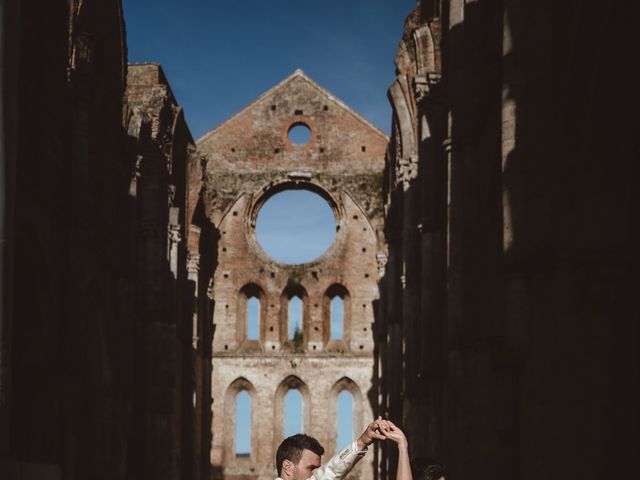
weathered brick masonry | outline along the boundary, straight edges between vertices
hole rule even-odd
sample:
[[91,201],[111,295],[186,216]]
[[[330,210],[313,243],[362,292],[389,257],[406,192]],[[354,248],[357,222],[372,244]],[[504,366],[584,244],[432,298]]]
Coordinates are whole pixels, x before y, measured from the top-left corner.
[[[354,397],[354,431],[360,430],[373,415],[369,397],[373,364],[373,302],[377,299],[378,259],[386,251],[381,232],[382,224],[381,181],[387,137],[303,74],[299,70],[197,142],[199,151],[207,157],[202,198],[207,217],[218,231],[217,253],[218,263],[212,281],[211,297],[215,301],[212,387],[213,409],[211,462],[225,478],[246,478],[273,479],[275,450],[282,439],[282,400],[289,388],[298,388],[303,395],[305,431],[321,440],[329,455],[335,450],[337,394],[346,388]],[[255,220],[260,207],[271,195],[285,189],[307,189],[322,195],[330,204],[336,217],[336,237],[331,247],[319,259],[304,265],[286,265],[267,256],[255,238]],[[246,389],[252,397],[252,447],[250,459],[234,456],[234,395]],[[246,340],[245,327],[246,288],[254,289],[261,303],[261,328],[259,340]],[[293,294],[303,299],[303,340],[301,346],[287,340],[287,304]],[[339,291],[345,306],[345,330],[342,340],[329,340],[329,301],[332,291]],[[312,131],[307,145],[294,145],[287,138],[289,127],[302,122]],[[357,474],[370,479],[372,456],[359,467]]]

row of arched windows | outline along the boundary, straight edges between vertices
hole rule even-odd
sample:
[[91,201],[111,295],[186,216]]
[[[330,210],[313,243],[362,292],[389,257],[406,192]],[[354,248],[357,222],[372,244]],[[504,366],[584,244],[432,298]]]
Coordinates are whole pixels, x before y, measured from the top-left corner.
[[[244,315],[240,315],[239,319],[243,324],[240,329],[240,339],[255,340],[260,340],[261,336],[264,308],[264,295],[262,289],[254,284],[248,284],[240,290],[242,301],[240,306],[243,310]],[[345,303],[349,296],[346,288],[338,284],[334,284],[326,291],[323,304],[324,313],[327,318],[325,336],[326,340],[343,340],[345,336],[345,318],[346,308]],[[285,340],[294,341],[303,337],[307,296],[303,288],[299,286],[283,293],[284,310],[286,314],[285,323],[281,328],[286,332]],[[314,308],[318,308],[319,304],[314,304]]]
[[[294,340],[296,336],[302,334],[303,302],[301,298],[297,296],[293,296],[288,302],[287,319],[287,340]],[[260,336],[260,323],[261,319],[260,311],[261,307],[259,297],[253,296],[247,299],[246,307],[247,339],[252,340],[259,340]],[[344,330],[344,301],[340,296],[336,296],[330,300],[330,339],[335,340],[342,339]]]
[[[235,400],[236,404],[235,435],[235,457],[250,457],[252,432],[251,424],[252,412],[251,397],[247,390],[242,390],[237,393]],[[303,408],[303,397],[298,389],[290,389],[285,396],[283,406],[283,438],[305,431]],[[353,438],[353,396],[346,390],[342,390],[337,396],[337,419],[336,446],[337,450],[346,446]]]

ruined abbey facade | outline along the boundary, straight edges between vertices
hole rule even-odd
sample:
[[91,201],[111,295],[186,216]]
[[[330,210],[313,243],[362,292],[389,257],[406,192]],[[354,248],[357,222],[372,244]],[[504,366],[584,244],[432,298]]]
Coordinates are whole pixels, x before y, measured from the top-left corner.
[[[353,396],[353,431],[362,431],[373,415],[369,395],[373,365],[373,302],[377,299],[378,255],[386,251],[382,233],[382,178],[387,137],[298,70],[236,115],[202,137],[196,145],[206,160],[201,200],[207,217],[219,233],[217,264],[211,283],[211,297],[215,302],[211,394],[214,399],[212,431],[221,433],[212,440],[211,463],[220,466],[225,478],[273,478],[276,448],[283,439],[284,397],[293,388],[302,394],[304,432],[313,432],[329,454],[336,451],[336,420],[338,396],[344,389]],[[336,219],[336,239],[319,259],[303,265],[281,263],[264,252],[255,236],[256,216],[262,204],[273,195],[287,189],[306,189],[320,194],[330,205]],[[237,456],[234,448],[236,395],[246,390],[251,396],[252,447],[248,458]],[[341,339],[331,335],[330,305],[334,297],[342,298],[344,323]],[[289,304],[295,298],[302,300],[302,338],[290,338]],[[259,334],[253,339],[247,335],[247,301],[257,298],[260,311]],[[286,136],[293,125],[307,126],[311,134],[307,143],[297,145]],[[371,462],[358,465],[359,478],[371,478]]]
[[[638,222],[638,75],[631,71],[635,14],[625,2],[603,3],[596,8],[584,2],[457,0],[420,0],[408,15],[396,58],[396,79],[387,91],[393,110],[389,138],[299,70],[197,141],[193,137],[160,65],[127,65],[126,33],[120,0],[18,1],[0,1],[0,479],[242,480],[275,478],[274,452],[283,435],[283,401],[291,390],[301,393],[303,429],[321,440],[330,456],[336,448],[336,396],[347,391],[353,401],[353,429],[356,434],[374,414],[387,416],[407,431],[412,457],[433,457],[445,464],[450,479],[600,478],[620,475],[637,463],[639,385]],[[289,189],[310,190],[325,199],[336,218],[336,237],[326,253],[310,263],[292,266],[271,258],[256,239],[257,212],[272,196]],[[383,444],[353,474],[361,479],[395,479],[395,450]],[[236,450],[236,399],[241,393],[251,399],[251,449],[243,455]],[[341,335],[331,334],[331,303],[338,298],[344,313]],[[301,303],[302,330],[291,337],[289,304]],[[309,141],[293,143],[287,133],[298,124],[310,129]],[[248,333],[249,302],[258,306],[257,334]]]

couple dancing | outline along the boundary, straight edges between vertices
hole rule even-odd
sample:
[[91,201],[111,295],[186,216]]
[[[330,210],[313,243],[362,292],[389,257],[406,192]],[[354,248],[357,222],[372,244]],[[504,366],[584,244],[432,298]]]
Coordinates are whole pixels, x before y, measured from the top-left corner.
[[286,438],[279,446],[276,455],[276,463],[279,480],[342,480],[359,460],[366,454],[369,445],[378,440],[391,440],[397,444],[399,454],[396,480],[444,480],[444,472],[441,466],[428,460],[417,461],[412,464],[409,459],[407,439],[402,431],[390,421],[379,417],[369,425],[360,437],[335,455],[326,464],[321,465],[321,457],[324,453],[324,449],[316,439],[304,434],[299,434]]

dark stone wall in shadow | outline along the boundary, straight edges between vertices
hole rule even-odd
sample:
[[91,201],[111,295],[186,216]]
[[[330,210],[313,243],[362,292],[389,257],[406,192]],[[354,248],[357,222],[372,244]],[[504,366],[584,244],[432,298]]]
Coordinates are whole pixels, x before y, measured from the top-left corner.
[[[413,456],[432,456],[445,463],[450,478],[481,478],[598,477],[630,468],[638,441],[638,333],[638,307],[633,297],[637,287],[638,194],[633,184],[638,168],[637,74],[631,71],[626,45],[634,44],[630,2],[590,7],[586,5],[520,1],[494,2],[418,2],[420,24],[408,22],[403,39],[408,39],[425,25],[441,35],[437,48],[442,57],[441,80],[425,93],[418,60],[396,72],[405,83],[405,98],[413,99],[412,122],[402,121],[393,98],[394,130],[389,151],[386,231],[389,251],[376,320],[379,410],[406,427]],[[407,145],[396,145],[409,137],[403,129],[414,130],[418,159],[417,172],[407,172]],[[382,451],[382,478],[395,473],[394,453]]]
[[186,235],[192,222],[186,205],[188,194],[187,169],[196,153],[188,127],[157,64],[155,86],[164,86],[166,95],[151,107],[124,91],[140,78],[127,70],[125,31],[120,1],[65,2],[33,1],[12,5],[11,28],[6,28],[7,18],[2,17],[2,36],[12,41],[0,45],[2,57],[10,59],[11,75],[3,69],[3,118],[13,118],[8,144],[1,141],[12,184],[3,194],[3,213],[13,221],[3,223],[3,256],[0,331],[1,364],[0,427],[0,478],[74,479],[79,478],[129,479],[194,477],[193,350],[192,325],[197,291],[189,277]]
[[[40,468],[46,470],[46,478],[76,475],[82,477],[101,464],[103,478],[122,478],[121,464],[126,444],[114,440],[125,437],[128,426],[126,394],[131,382],[126,343],[120,343],[120,337],[129,338],[132,331],[132,284],[128,257],[118,252],[128,252],[127,223],[116,224],[119,214],[126,219],[131,203],[127,195],[128,183],[121,122],[125,56],[121,10],[117,1],[109,5],[88,3],[71,14],[69,5],[46,2],[22,2],[12,21],[17,32],[16,44],[18,84],[12,94],[17,104],[16,124],[15,195],[13,206],[13,271],[6,277],[13,309],[11,317],[2,319],[11,323],[9,367],[11,377],[6,391],[11,411],[9,421],[1,426],[8,439],[1,452],[2,464],[24,467],[24,473]],[[93,447],[100,439],[102,448]]]

